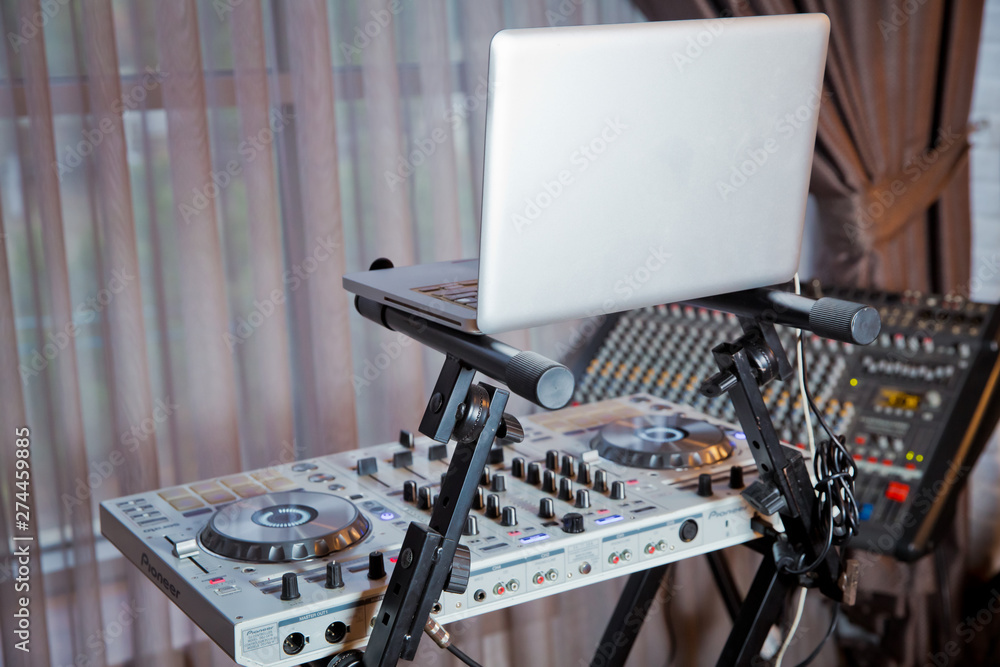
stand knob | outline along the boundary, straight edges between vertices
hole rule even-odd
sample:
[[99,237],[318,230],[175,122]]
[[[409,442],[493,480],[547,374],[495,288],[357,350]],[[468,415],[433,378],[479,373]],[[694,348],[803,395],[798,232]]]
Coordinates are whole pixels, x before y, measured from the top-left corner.
[[539,510],[538,514],[540,518],[547,519],[552,519],[555,515],[554,501],[550,498],[541,498],[539,505]]
[[555,471],[559,464],[559,455],[558,451],[554,450],[548,450],[546,453],[546,467],[548,470]]
[[590,485],[592,481],[591,469],[590,464],[583,461],[581,461],[578,466],[577,475],[577,483],[584,485]]
[[507,527],[517,526],[517,521],[516,508],[512,506],[506,506],[502,508],[501,521],[501,525]]
[[575,507],[580,508],[590,508],[590,500],[589,491],[586,489],[579,489],[576,493],[576,498]]
[[573,500],[573,491],[571,479],[565,477],[560,480],[559,493],[558,498],[568,502]]
[[469,582],[471,566],[471,556],[469,548],[465,545],[460,544],[457,547],[449,573],[444,585],[443,590],[448,593],[461,594],[465,592]]
[[575,534],[585,532],[584,519],[581,514],[573,512],[563,516],[562,521],[562,530],[567,533]]
[[568,455],[564,455],[562,458],[561,473],[564,477],[572,478],[575,474],[574,458]]
[[594,483],[593,487],[595,492],[601,493],[605,493],[608,491],[607,478],[607,474],[605,470],[598,469],[594,475]]
[[344,587],[344,583],[341,563],[333,561],[335,562],[328,562],[326,568],[325,587],[328,589],[335,589]]
[[505,475],[501,473],[496,473],[493,477],[491,484],[491,490],[495,492],[502,492],[506,491]]
[[383,552],[379,551],[374,551],[369,554],[369,559],[368,578],[373,580],[385,578],[386,574]]
[[481,487],[477,487],[474,495],[473,502],[473,509],[480,510],[484,509],[485,505],[485,496],[484,491]]
[[511,472],[514,477],[519,478],[523,478],[525,474],[525,459],[521,457],[515,457],[511,463]]
[[417,494],[418,484],[413,480],[407,480],[403,486],[403,500],[411,503],[417,501]]
[[478,524],[478,518],[474,515],[469,515],[466,519],[465,525],[463,529],[463,535],[468,536],[474,536],[479,533]]
[[626,497],[625,486],[624,482],[620,481],[616,481],[612,483],[611,488],[610,498],[613,500],[624,500]]
[[486,516],[495,519],[500,517],[500,500],[498,495],[494,494],[490,494],[487,498],[487,503]]
[[294,600],[300,597],[297,574],[293,572],[288,572],[282,575],[282,589],[280,599],[286,601]]
[[537,485],[540,483],[540,467],[538,463],[534,462],[528,464],[527,468],[526,481],[528,484]]
[[554,493],[557,491],[555,474],[550,470],[545,470],[543,477],[542,490],[549,493]]
[[742,466],[732,466],[730,470],[729,487],[732,489],[742,489],[744,486],[744,474]]
[[710,474],[706,473],[699,474],[698,483],[697,495],[703,497],[709,497],[713,495],[712,482],[712,478]]

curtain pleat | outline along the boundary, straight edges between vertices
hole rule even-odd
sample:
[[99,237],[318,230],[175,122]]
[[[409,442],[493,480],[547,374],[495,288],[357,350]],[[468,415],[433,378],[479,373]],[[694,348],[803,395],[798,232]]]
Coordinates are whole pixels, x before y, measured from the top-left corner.
[[[242,410],[249,415],[251,426],[243,437],[244,459],[250,469],[272,465],[282,443],[292,443],[294,436],[294,417],[292,405],[292,389],[286,299],[276,297],[285,293],[279,202],[272,141],[258,141],[254,148],[253,159],[246,160],[243,167],[248,212],[252,212],[248,219],[254,304],[247,304],[246,312],[253,312],[257,304],[267,304],[269,314],[247,342],[244,373],[251,377]],[[268,137],[273,123],[279,132],[286,120],[278,113],[271,115],[269,105],[268,77],[262,11],[259,3],[251,2],[237,5],[232,12],[232,36],[236,97],[240,118],[240,130],[243,137]]]
[[[25,82],[25,99],[29,121],[29,144],[33,160],[33,180],[36,188],[43,254],[47,279],[47,297],[50,336],[60,341],[64,336],[70,340],[51,360],[46,371],[52,378],[53,423],[58,456],[62,464],[57,487],[64,494],[73,493],[77,480],[86,479],[88,471],[86,445],[80,399],[76,349],[72,342],[75,327],[66,252],[58,172],[53,166],[57,164],[44,36],[40,34],[23,45],[21,61]],[[101,631],[100,585],[94,548],[94,518],[90,502],[66,502],[72,540],[69,546],[75,572],[68,596],[74,653],[84,650],[87,640]],[[19,18],[25,22],[40,12],[39,0],[22,0],[19,5]],[[104,664],[100,656],[96,663]]]
[[[28,468],[27,497],[20,496],[23,487],[0,485],[0,533],[4,536],[0,546],[0,577],[3,581],[0,591],[0,613],[12,626],[21,611],[20,599],[30,592],[28,610],[34,641],[29,643],[32,652],[26,654],[16,646],[20,639],[12,632],[5,632],[1,640],[3,664],[44,667],[50,665],[46,611],[45,576],[42,570],[41,546],[38,540],[40,515],[33,490],[37,485],[35,472]],[[28,426],[21,385],[21,377],[7,255],[7,235],[0,204],[0,397],[0,426],[7,441],[0,449],[0,469],[13,480],[17,471],[16,440],[21,434],[14,430]],[[25,506],[34,529],[15,531],[11,522]],[[14,584],[21,565],[25,565],[30,573],[30,591],[19,591]],[[13,536],[32,537],[29,541],[13,541]],[[30,555],[22,556],[26,545]],[[29,432],[26,437],[38,436]],[[36,454],[33,462],[40,462]]]
[[162,85],[171,157],[170,166],[174,205],[174,226],[183,267],[179,274],[184,332],[185,400],[177,408],[181,429],[180,444],[183,481],[234,473],[240,469],[234,364],[224,336],[229,332],[225,283],[215,201],[220,186],[214,180],[211,165],[205,95],[196,9],[193,0],[156,3],[156,31],[163,75]]
[[[139,267],[130,178],[126,156],[125,132],[120,102],[122,95],[110,0],[94,0],[83,13],[84,48],[88,77],[89,104],[92,116],[91,127],[98,128],[103,138],[94,151],[96,186],[94,194],[100,205],[98,220],[100,266],[106,267],[101,284],[110,284],[118,277],[125,285],[104,310],[106,345],[114,432],[121,437],[112,446],[112,452],[123,460],[116,475],[122,494],[132,494],[160,486],[156,436],[154,432],[142,441],[125,439],[130,429],[155,415],[149,373]],[[131,624],[133,652],[145,665],[171,664],[170,638],[159,629],[168,626],[168,600],[138,572],[129,572],[129,604],[142,610],[143,622]]]
[[300,227],[300,244],[291,248],[288,254],[294,265],[313,272],[298,288],[303,297],[295,301],[296,321],[300,323],[294,344],[300,349],[299,385],[304,417],[303,431],[296,448],[305,456],[314,456],[355,447],[357,443],[349,322],[352,302],[340,285],[345,266],[333,85],[330,69],[332,63],[326,3],[315,0],[284,4],[288,20],[286,31],[292,77],[302,219],[285,221],[288,228]]

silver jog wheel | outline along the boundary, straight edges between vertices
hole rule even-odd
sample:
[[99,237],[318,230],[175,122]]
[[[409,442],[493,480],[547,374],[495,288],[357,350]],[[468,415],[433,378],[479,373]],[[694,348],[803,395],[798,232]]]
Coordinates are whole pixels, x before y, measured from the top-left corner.
[[338,496],[306,491],[289,491],[263,495],[239,501],[223,507],[215,513],[200,534],[202,546],[207,550],[220,556],[237,560],[258,563],[294,561],[322,556],[348,548],[364,539],[370,528],[369,522],[352,502]]

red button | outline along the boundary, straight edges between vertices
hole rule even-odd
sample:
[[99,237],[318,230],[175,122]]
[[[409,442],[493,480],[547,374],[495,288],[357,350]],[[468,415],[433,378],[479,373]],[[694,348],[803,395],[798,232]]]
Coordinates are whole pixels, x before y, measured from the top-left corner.
[[889,499],[901,503],[905,501],[908,496],[909,490],[910,488],[908,484],[897,482],[889,482],[885,495]]
[[877,463],[878,461],[877,457],[871,456],[873,457],[869,457],[868,461],[871,463]]
[[861,454],[857,453],[856,452],[853,456],[854,460],[858,460],[859,461],[863,459],[863,457]]
[[890,466],[893,464],[893,461],[889,460],[883,460],[883,465]]
[[914,470],[916,469],[916,465],[913,463],[907,463],[905,466],[907,469]]
[[855,437],[855,440],[856,444],[860,445],[864,445],[866,441],[866,440],[865,436],[859,435]]
[[225,581],[225,577],[218,577],[209,580],[210,585],[215,585],[221,583]]

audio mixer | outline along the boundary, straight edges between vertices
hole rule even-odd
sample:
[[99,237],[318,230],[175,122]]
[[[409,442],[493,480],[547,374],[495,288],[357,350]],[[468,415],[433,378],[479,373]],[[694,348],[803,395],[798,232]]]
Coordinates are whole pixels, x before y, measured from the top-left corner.
[[[404,432],[397,442],[102,502],[101,531],[240,665],[276,667],[304,663],[366,643],[409,522],[427,522],[454,446]],[[467,583],[463,592],[444,592],[431,613],[443,624],[744,542],[757,536],[751,527],[752,512],[740,493],[757,475],[743,432],[727,422],[643,393],[536,415],[523,420],[524,442],[493,448],[466,525],[454,579]]]
[[[869,304],[879,309],[883,327],[877,342],[863,348],[804,333],[803,342],[808,371],[807,384],[834,433],[844,434],[859,471],[855,486],[862,524],[851,546],[912,561],[932,548],[953,509],[955,499],[997,421],[998,309],[994,305],[972,302],[959,297],[843,290],[823,290],[814,283],[812,297],[831,296]],[[579,359],[575,400],[582,403],[635,392],[646,392],[732,422],[736,418],[728,397],[710,399],[699,393],[700,384],[717,371],[711,352],[715,345],[738,338],[741,333],[737,317],[688,305],[671,304],[629,312],[608,318]],[[797,379],[789,383],[773,382],[762,390],[780,438],[803,448],[807,440]],[[790,360],[795,361],[795,330],[777,327]],[[817,439],[825,437],[813,419]]]

